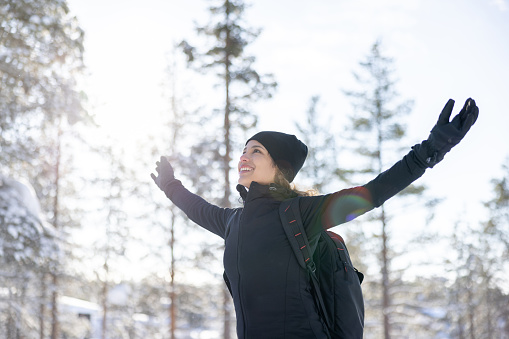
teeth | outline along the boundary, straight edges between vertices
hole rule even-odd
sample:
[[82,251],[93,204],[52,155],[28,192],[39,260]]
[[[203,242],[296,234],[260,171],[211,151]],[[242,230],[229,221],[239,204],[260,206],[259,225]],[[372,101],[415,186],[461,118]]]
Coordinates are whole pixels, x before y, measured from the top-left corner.
[[244,172],[251,171],[254,169],[247,167],[242,167],[240,170],[240,172]]

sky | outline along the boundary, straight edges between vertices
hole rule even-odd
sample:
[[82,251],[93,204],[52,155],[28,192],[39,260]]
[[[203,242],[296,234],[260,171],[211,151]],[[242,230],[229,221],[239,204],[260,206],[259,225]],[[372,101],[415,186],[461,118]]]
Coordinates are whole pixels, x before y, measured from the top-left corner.
[[[509,156],[509,113],[506,99],[509,95],[509,0],[320,0],[314,1],[292,0],[260,0],[247,2],[246,20],[250,27],[263,28],[260,35],[247,51],[256,57],[255,68],[261,73],[273,73],[279,87],[273,98],[252,106],[259,119],[258,129],[298,133],[293,123],[302,121],[312,95],[321,95],[319,113],[325,117],[332,116],[340,120],[353,109],[341,90],[357,88],[351,71],[359,70],[358,62],[365,58],[374,42],[380,39],[384,55],[394,58],[395,74],[399,80],[397,87],[402,99],[415,100],[412,112],[406,119],[408,148],[426,138],[448,98],[456,99],[455,115],[468,97],[474,98],[480,109],[479,119],[467,136],[439,165],[428,171],[420,181],[428,187],[430,194],[447,198],[439,207],[441,221],[436,227],[450,227],[459,216],[473,222],[486,219],[482,203],[493,197],[491,180],[502,175],[502,165]],[[174,44],[184,39],[200,42],[194,31],[195,23],[202,25],[208,22],[207,0],[121,0],[69,0],[69,7],[85,31],[85,60],[88,74],[86,88],[93,113],[99,123],[125,141],[150,133],[157,121],[157,116],[165,107],[161,86],[170,53]],[[214,90],[204,82],[194,84],[193,91],[200,100],[214,100]],[[332,132],[341,133],[344,126],[330,126]]]

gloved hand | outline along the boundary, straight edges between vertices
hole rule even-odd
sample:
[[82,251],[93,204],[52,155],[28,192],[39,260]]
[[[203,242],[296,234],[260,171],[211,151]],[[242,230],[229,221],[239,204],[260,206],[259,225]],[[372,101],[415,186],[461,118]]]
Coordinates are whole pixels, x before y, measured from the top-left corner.
[[[419,155],[424,161],[428,167],[432,167],[442,160],[447,152],[460,142],[472,126],[476,121],[479,113],[479,110],[473,99],[469,98],[466,101],[462,109],[450,122],[449,120],[454,106],[455,100],[449,99],[439,116],[437,123],[430,132],[428,139],[422,143],[426,147],[421,147],[421,151]],[[426,156],[423,156],[423,151],[427,152]]]
[[157,167],[155,168],[158,174],[157,178],[152,172],[151,177],[159,188],[164,192],[167,185],[175,180],[174,171],[171,165],[166,157],[161,156],[160,161],[156,162]]

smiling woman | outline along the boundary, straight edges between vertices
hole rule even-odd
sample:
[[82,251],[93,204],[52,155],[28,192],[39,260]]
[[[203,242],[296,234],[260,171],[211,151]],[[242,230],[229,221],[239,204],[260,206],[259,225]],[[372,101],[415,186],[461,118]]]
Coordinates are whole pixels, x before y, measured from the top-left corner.
[[[307,156],[308,150],[307,146],[294,136],[283,133],[270,131],[264,131],[256,134],[247,141],[244,153],[250,148],[257,146],[255,149],[262,150],[267,153],[273,164],[272,166],[277,168],[282,172],[289,183],[293,181],[297,173],[302,167]],[[264,178],[265,181],[273,182],[275,176],[269,176]],[[241,158],[240,166],[245,159]],[[242,185],[248,189],[250,185]],[[272,174],[271,172],[267,174]]]
[[[356,288],[329,289],[330,294],[341,293],[349,296],[352,311],[333,313],[334,327],[322,300],[318,305],[317,281],[315,274],[316,266],[309,274],[307,263],[310,258],[302,260],[295,251],[313,252],[326,230],[337,225],[348,222],[382,204],[424,174],[425,170],[437,164],[452,147],[459,143],[477,119],[478,109],[473,99],[468,99],[460,112],[453,120],[449,121],[455,101],[449,100],[442,111],[436,124],[427,140],[414,146],[406,156],[367,184],[323,195],[298,197],[298,193],[287,189],[304,163],[308,152],[307,146],[293,135],[269,131],[257,133],[247,141],[238,165],[239,181],[237,188],[244,202],[243,208],[220,208],[189,192],[174,175],[174,171],[167,158],[162,157],[156,168],[158,175],[151,174],[152,179],[173,203],[182,210],[194,222],[225,240],[224,262],[225,278],[233,298],[237,319],[237,334],[239,338],[334,338],[338,337],[363,338],[364,309],[359,281],[353,269],[337,270],[337,265],[330,265],[321,271],[342,272],[335,278],[343,286],[356,281]],[[287,223],[300,226],[298,232],[289,233]],[[282,222],[288,210],[293,214],[286,224]],[[297,238],[306,240],[297,247],[292,243]],[[278,184],[278,180],[284,181],[284,185]]]
[[295,137],[279,132],[266,131],[255,134],[247,143],[239,162],[239,179],[238,183],[248,189],[253,181],[265,185],[272,183],[278,184],[281,188],[273,193],[284,199],[299,196],[310,196],[315,195],[319,192],[313,189],[302,191],[298,190],[292,182],[296,175],[303,165],[308,153],[307,146]]
[[250,140],[247,144],[240,159],[238,167],[239,169],[239,178],[238,183],[248,188],[249,188],[252,182],[255,181],[261,184],[267,185],[274,181],[276,173],[276,167],[266,148],[256,140]]

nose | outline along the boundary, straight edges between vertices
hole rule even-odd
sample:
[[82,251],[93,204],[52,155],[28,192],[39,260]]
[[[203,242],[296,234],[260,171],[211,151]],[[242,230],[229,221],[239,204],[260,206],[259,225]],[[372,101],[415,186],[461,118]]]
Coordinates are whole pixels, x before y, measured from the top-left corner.
[[247,153],[243,153],[240,157],[240,162],[246,162],[248,161],[248,157]]

